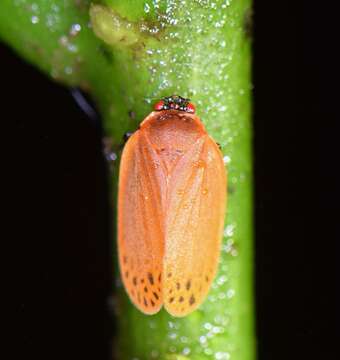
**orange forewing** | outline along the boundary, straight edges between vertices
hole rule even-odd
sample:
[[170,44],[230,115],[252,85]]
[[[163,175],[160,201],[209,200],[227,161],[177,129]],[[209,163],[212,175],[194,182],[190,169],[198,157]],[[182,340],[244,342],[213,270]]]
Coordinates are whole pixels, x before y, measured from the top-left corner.
[[221,153],[216,144],[207,134],[199,118],[194,115],[175,110],[152,112],[142,123],[139,130],[130,138],[124,149],[121,161],[120,171],[118,205],[118,238],[120,269],[124,285],[133,303],[144,313],[151,314],[158,312],[163,303],[168,312],[175,316],[185,316],[194,310],[204,299],[216,272],[220,249],[226,198],[226,177]]
[[222,234],[225,209],[226,187],[226,179],[224,166],[220,151],[214,141],[207,135],[201,137],[196,143],[183,157],[176,167],[169,184],[170,192],[168,202],[167,228],[163,266],[164,279],[163,286],[164,305],[168,312],[174,316],[185,316],[199,306],[207,294],[217,269]]
[[154,160],[157,156],[145,137],[144,133],[139,131],[132,136],[126,145],[121,159],[118,202],[118,242],[120,269],[124,285],[133,303],[142,311],[147,314],[153,314],[161,308],[163,301],[161,281],[163,264],[164,244],[164,233],[163,220],[164,216],[162,196],[165,190],[166,182],[163,170],[154,166]]

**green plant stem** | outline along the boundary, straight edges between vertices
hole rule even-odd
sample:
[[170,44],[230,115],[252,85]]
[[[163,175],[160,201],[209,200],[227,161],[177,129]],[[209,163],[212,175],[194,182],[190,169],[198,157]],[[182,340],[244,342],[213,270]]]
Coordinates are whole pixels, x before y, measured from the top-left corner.
[[[122,135],[127,131],[133,131],[151,110],[151,104],[160,97],[175,94],[191,98],[196,105],[198,114],[215,140],[220,143],[228,170],[228,206],[221,258],[217,276],[207,299],[201,308],[186,318],[178,319],[172,317],[163,310],[155,316],[143,315],[131,305],[122,287],[118,286],[115,293],[118,332],[115,341],[115,354],[118,359],[191,359],[195,360],[214,359],[253,360],[255,355],[252,279],[252,176],[250,106],[250,42],[248,30],[250,0],[108,0],[92,6],[87,0],[1,0],[0,5],[0,37],[26,59],[57,81],[67,85],[78,86],[90,93],[97,103],[103,117],[105,131],[115,145],[121,144]],[[112,179],[114,195],[116,188],[116,175]],[[117,164],[113,172],[117,175]]]

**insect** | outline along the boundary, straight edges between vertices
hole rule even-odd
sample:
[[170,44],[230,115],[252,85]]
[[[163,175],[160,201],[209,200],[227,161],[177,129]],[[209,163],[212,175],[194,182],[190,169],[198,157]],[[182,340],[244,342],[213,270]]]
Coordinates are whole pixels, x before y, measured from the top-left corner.
[[124,286],[133,304],[145,314],[156,314],[163,306],[171,315],[179,317],[189,314],[199,306],[206,296],[216,272],[220,250],[226,202],[226,173],[221,152],[217,144],[207,133],[202,122],[195,114],[195,106],[187,99],[175,95],[161,99],[155,106],[154,110],[142,122],[139,128],[128,140],[123,150],[120,167],[118,203],[118,246],[120,269]]

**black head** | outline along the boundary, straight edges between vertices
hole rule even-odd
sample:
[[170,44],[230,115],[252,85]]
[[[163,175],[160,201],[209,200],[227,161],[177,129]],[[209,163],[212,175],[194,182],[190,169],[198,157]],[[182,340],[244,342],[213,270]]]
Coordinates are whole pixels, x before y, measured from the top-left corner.
[[180,96],[176,95],[173,95],[169,97],[165,97],[158,102],[154,105],[154,110],[158,111],[165,110],[175,110],[184,111],[190,113],[195,113],[195,107],[190,101],[190,99],[184,98]]

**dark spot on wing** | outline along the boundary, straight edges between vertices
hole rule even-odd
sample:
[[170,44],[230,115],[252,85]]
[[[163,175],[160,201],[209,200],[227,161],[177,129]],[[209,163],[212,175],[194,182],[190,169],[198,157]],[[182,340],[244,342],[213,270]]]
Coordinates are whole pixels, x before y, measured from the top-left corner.
[[155,284],[154,283],[154,279],[152,273],[148,273],[148,275],[147,273],[148,279],[151,285]]

